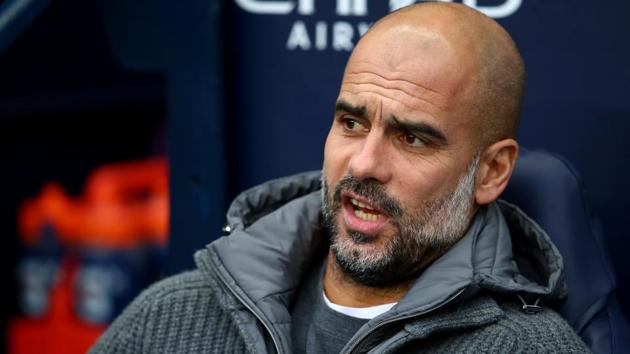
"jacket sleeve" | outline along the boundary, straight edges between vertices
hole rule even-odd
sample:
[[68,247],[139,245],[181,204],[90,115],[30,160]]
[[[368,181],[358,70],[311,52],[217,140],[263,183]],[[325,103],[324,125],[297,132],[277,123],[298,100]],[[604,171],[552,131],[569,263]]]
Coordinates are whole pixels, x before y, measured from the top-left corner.
[[136,298],[111,324],[89,351],[89,353],[119,353],[124,354],[139,353],[143,352],[142,344],[146,325],[151,306],[151,288]]
[[139,353],[161,351],[181,350],[189,352],[191,347],[195,346],[196,333],[209,333],[209,329],[216,321],[217,309],[210,308],[211,300],[207,280],[197,271],[187,272],[159,281],[141,293],[115,320],[92,347],[89,353]]

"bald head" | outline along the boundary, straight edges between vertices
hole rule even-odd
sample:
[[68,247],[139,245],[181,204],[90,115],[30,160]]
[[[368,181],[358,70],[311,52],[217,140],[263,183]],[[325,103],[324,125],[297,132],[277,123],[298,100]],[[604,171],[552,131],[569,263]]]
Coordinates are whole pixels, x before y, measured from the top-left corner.
[[432,2],[409,6],[393,12],[376,23],[357,45],[349,63],[356,57],[368,55],[379,55],[378,51],[383,49],[384,64],[395,66],[402,49],[417,59],[416,70],[424,71],[422,84],[431,92],[441,95],[445,105],[451,104],[462,110],[462,120],[473,130],[477,145],[482,148],[502,139],[512,138],[516,135],[523,98],[525,82],[525,72],[523,60],[515,44],[509,35],[497,22],[477,11],[461,4]]

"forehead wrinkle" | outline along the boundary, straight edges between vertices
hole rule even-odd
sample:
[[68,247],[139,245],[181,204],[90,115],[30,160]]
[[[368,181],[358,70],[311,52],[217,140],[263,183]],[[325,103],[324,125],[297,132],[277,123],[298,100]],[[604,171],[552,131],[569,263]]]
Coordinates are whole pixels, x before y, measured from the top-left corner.
[[407,103],[403,100],[394,96],[391,91],[401,92],[405,94],[407,98],[426,104],[434,108],[438,108],[443,105],[437,105],[433,102],[421,97],[417,97],[412,95],[401,89],[397,88],[384,88],[380,86],[374,84],[368,83],[363,83],[345,82],[343,86],[370,86],[375,88],[373,89],[365,89],[354,91],[347,89],[342,89],[341,92],[346,92],[350,94],[357,95],[363,93],[371,93],[379,95],[401,104],[411,111],[415,111],[419,109],[418,108]]
[[413,99],[423,102],[432,106],[444,109],[448,108],[448,97],[437,91],[409,80],[398,78],[387,78],[386,76],[369,71],[359,71],[361,72],[352,71],[347,74],[343,81],[343,85],[353,85],[357,86],[368,85],[374,86],[379,88],[383,91],[391,90],[400,92]]
[[[376,72],[374,71],[365,70],[361,71],[350,71],[348,75],[373,75],[378,77],[386,81],[406,83],[418,88],[422,91],[429,92],[438,95],[443,96],[443,94],[435,90],[431,89],[426,86],[421,85],[410,80],[405,79],[400,77],[392,77],[390,78]],[[405,72],[399,71],[392,71],[392,73],[403,73]]]

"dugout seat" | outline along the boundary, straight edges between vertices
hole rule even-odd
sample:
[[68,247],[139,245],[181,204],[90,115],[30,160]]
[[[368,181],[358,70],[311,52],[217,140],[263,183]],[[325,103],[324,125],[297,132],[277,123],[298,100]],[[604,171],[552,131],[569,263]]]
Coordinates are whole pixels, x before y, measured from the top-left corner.
[[567,161],[560,156],[543,151],[530,151],[524,150],[518,160],[514,173],[506,190],[502,196],[503,199],[518,206],[543,227],[557,246],[564,258],[568,295],[558,310],[592,350],[596,353],[630,353],[630,328],[620,308],[616,294],[615,278],[609,255],[604,245],[602,230],[598,222],[591,214],[584,196],[583,189],[580,177]]

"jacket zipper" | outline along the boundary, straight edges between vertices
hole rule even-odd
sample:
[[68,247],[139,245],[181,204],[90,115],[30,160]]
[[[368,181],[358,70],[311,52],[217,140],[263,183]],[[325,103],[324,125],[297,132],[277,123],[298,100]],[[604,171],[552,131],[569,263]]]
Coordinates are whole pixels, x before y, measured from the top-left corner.
[[408,315],[401,317],[394,318],[383,322],[376,326],[371,329],[360,338],[360,339],[346,352],[350,354],[355,353],[362,343],[369,335],[373,333],[377,330],[391,323],[404,320],[415,317],[420,316],[444,306],[451,302],[456,298],[460,296],[466,289],[466,287],[461,289],[456,293],[447,299],[436,307],[421,312]]
[[248,299],[241,297],[236,290],[232,288],[227,280],[220,270],[215,266],[217,269],[217,274],[221,280],[235,297],[261,322],[269,334],[271,338],[277,353],[280,354],[281,352],[279,344],[277,339],[269,326],[262,315],[258,312],[254,305],[249,304]]

